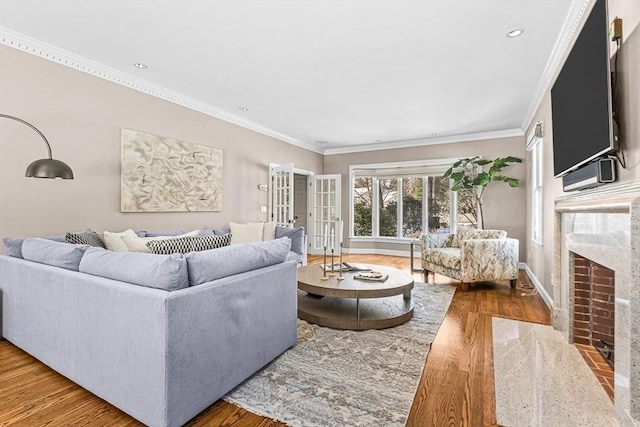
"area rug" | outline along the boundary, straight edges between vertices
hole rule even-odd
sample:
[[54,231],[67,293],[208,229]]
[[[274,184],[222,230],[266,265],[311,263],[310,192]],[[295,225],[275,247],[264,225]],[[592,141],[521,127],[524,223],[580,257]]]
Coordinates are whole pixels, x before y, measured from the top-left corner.
[[384,330],[344,331],[322,327],[298,320],[298,344],[283,354],[249,379],[230,392],[224,399],[250,411],[295,426],[362,426],[383,425],[388,427],[405,425],[424,366],[430,346],[443,320],[455,290],[455,286],[417,283],[413,289],[414,317],[405,324]]

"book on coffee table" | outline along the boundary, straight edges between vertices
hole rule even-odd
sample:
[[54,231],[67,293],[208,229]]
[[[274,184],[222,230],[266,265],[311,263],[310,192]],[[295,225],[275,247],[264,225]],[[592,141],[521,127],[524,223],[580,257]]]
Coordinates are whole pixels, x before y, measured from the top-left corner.
[[[341,263],[343,264],[337,263],[333,263],[333,271],[336,272],[340,271],[340,268],[343,272],[354,271],[370,271],[371,269],[362,265],[355,264],[351,264],[346,262]],[[320,267],[325,269],[323,270],[327,272],[332,271],[332,264],[321,264]]]
[[353,277],[356,279],[369,281],[373,281],[382,282],[388,279],[388,274],[384,274],[380,272],[372,271],[362,271]]

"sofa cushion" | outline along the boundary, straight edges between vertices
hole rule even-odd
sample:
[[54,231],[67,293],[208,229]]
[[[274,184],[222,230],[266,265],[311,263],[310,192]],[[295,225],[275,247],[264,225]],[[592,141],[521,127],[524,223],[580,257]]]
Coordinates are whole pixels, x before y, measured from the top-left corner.
[[135,237],[125,236],[121,238],[126,246],[128,252],[134,252],[151,253],[151,250],[145,244],[149,242],[155,240],[165,240],[172,239],[178,237],[197,236],[200,230],[194,230],[194,231],[179,235],[180,236],[167,236],[145,237]]
[[[11,256],[19,258],[23,258],[22,251],[22,245],[26,237],[12,238],[3,238],[3,242],[5,246],[5,250],[4,255]],[[46,237],[39,237],[41,238],[53,241],[60,242],[65,242],[65,236],[48,236]]]
[[78,244],[82,244],[97,247],[106,248],[105,244],[102,238],[93,230],[88,229],[80,232],[67,232],[65,235],[65,241],[68,243]]
[[291,251],[292,251],[298,254],[304,254],[304,230],[302,227],[296,228],[284,227],[277,224],[275,231],[275,238],[287,237],[291,239]]
[[459,270],[461,266],[461,257],[459,248],[449,247],[430,249],[423,254],[424,261],[430,263],[456,270]]
[[26,238],[22,244],[21,250],[24,259],[27,260],[49,265],[75,271],[78,271],[78,267],[85,252],[90,246],[86,245],[80,245],[54,241],[42,238]]
[[190,287],[236,274],[265,267],[285,261],[290,249],[290,239],[283,238],[261,242],[255,242],[228,246],[216,249],[198,252],[192,252],[185,255],[187,262]]
[[122,232],[117,232],[103,231],[103,237],[105,244],[106,249],[117,252],[128,252],[125,242],[120,238],[125,237],[137,237],[137,234],[132,229],[128,229]]
[[79,271],[85,273],[152,288],[156,288],[171,291],[186,288],[188,283],[186,260],[182,254],[160,255],[131,252],[116,252],[95,248],[89,248],[83,256],[79,266]]
[[151,240],[145,244],[153,254],[158,254],[186,253],[190,252],[214,249],[230,245],[231,237],[230,233],[225,235],[190,236],[183,237],[179,237],[163,240]]

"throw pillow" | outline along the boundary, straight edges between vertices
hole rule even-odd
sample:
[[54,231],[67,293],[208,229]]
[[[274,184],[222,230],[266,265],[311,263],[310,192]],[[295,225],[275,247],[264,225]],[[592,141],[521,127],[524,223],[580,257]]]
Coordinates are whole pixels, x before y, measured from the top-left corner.
[[178,237],[197,236],[199,232],[197,229],[193,231],[179,236],[167,236],[147,237],[141,238],[136,236],[136,237],[125,236],[121,237],[122,240],[126,246],[128,252],[134,252],[151,253],[150,249],[146,245],[146,243],[155,240],[163,240],[172,239]]
[[153,254],[169,254],[178,253],[182,254],[192,252],[219,248],[230,245],[231,235],[227,234],[225,235],[215,235],[184,237],[179,237],[163,240],[153,240],[146,243],[146,245]]
[[126,252],[128,251],[127,247],[121,238],[122,237],[137,237],[137,235],[132,229],[128,229],[123,232],[114,232],[104,231],[103,236],[106,248],[111,251],[120,252]]
[[264,223],[252,223],[242,224],[230,222],[231,238],[231,245],[234,245],[242,243],[247,243],[258,242],[263,241],[263,233]]
[[93,230],[88,229],[81,232],[67,232],[65,235],[65,240],[67,243],[87,245],[97,247],[106,248],[105,244],[102,238]]
[[285,227],[278,225],[275,231],[275,237],[278,238],[287,237],[291,239],[291,251],[292,251],[298,254],[303,254],[304,248],[304,229],[301,227],[295,228]]
[[274,222],[265,222],[267,223],[263,223],[263,232],[262,241],[272,240],[276,238],[276,223]]
[[22,245],[25,238],[7,238],[2,239],[5,246],[5,255],[19,258],[23,258],[22,251]]

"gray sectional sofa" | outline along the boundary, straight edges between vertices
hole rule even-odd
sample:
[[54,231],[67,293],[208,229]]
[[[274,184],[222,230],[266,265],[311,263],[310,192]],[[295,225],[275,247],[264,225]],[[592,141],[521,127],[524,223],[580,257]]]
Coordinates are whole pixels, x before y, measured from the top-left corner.
[[2,306],[2,336],[63,375],[149,426],[178,426],[185,423],[296,343],[297,335],[296,261],[288,261],[291,239],[283,238],[185,254],[162,255],[112,252],[104,249],[34,238],[21,241],[21,257],[0,255],[0,287]]

